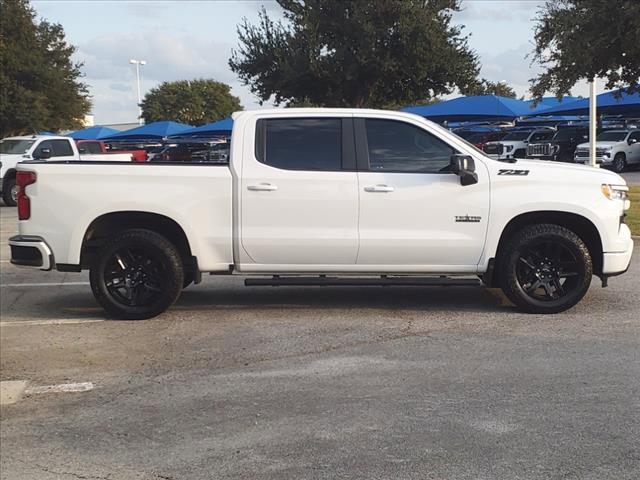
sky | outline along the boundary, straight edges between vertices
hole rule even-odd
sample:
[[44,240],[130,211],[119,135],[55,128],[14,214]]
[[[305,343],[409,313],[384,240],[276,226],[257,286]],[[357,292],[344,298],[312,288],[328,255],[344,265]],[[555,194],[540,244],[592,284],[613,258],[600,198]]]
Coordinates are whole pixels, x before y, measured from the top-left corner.
[[[92,95],[94,122],[98,124],[135,122],[137,117],[135,69],[128,59],[143,59],[148,63],[141,67],[142,94],[164,81],[199,78],[213,78],[231,85],[233,94],[239,96],[245,109],[260,108],[258,101],[229,68],[228,61],[232,49],[237,47],[237,26],[245,17],[254,24],[263,5],[274,19],[281,17],[280,8],[274,1],[254,0],[110,0],[31,0],[38,17],[63,24],[68,42],[76,46],[75,60],[83,62],[82,73]],[[528,81],[539,70],[527,57],[533,49],[533,22],[541,0],[462,0],[463,11],[454,14],[453,23],[465,26],[462,33],[470,35],[469,45],[478,53],[482,67],[481,76],[493,81],[506,81],[518,94],[528,98]],[[571,92],[575,95],[588,95],[587,84],[579,84]]]

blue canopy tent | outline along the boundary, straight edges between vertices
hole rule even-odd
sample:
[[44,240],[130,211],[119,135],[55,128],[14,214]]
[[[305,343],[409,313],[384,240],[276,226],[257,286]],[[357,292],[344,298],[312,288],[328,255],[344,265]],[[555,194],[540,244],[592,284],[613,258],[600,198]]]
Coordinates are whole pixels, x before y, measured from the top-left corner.
[[560,100],[555,97],[542,97],[536,106],[537,107],[533,107],[534,100],[530,100],[526,101],[532,109],[534,114],[552,107],[560,106],[561,105],[566,105],[570,103],[581,99],[581,97],[565,96],[560,99]]
[[105,137],[118,133],[118,130],[102,126],[94,126],[84,129],[75,131],[66,135],[76,140],[100,140]]
[[210,137],[230,135],[233,127],[233,120],[230,118],[226,118],[221,120],[183,131],[173,136],[186,137]]
[[191,129],[192,127],[188,125],[171,121],[159,121],[107,136],[103,140],[123,141],[130,140],[156,140],[179,134],[184,131]]
[[494,121],[509,120],[530,114],[532,110],[527,102],[515,99],[493,95],[461,97],[431,105],[406,107],[402,111],[419,115],[438,122],[490,120]]
[[[596,97],[598,114],[633,116],[640,116],[640,93],[635,93],[631,94],[623,93],[618,90],[601,94]],[[589,99],[586,98],[572,102],[560,104],[556,106],[535,112],[539,115],[589,115]],[[619,91],[620,98],[615,98]]]

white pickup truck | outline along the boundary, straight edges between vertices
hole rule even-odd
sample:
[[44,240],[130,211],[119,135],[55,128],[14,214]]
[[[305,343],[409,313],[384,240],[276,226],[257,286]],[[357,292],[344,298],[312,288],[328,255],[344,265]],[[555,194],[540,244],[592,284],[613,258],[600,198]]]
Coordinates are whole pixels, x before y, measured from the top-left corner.
[[235,113],[229,165],[172,163],[26,162],[18,166],[19,235],[10,239],[13,264],[68,272],[89,269],[93,294],[110,316],[133,319],[150,318],[168,309],[191,282],[199,283],[202,273],[244,275],[246,285],[413,285],[483,285],[501,287],[514,304],[525,312],[556,313],[575,305],[585,294],[594,274],[606,285],[608,277],[625,272],[630,262],[634,243],[623,215],[629,204],[625,180],[612,172],[580,165],[523,160],[508,164],[493,160],[457,136],[420,117],[401,112],[350,109],[278,109]]
[[16,177],[16,166],[18,162],[34,159],[65,161],[76,161],[80,160],[91,161],[132,161],[132,154],[80,154],[74,141],[70,137],[45,135],[8,137],[0,140],[0,190],[5,205],[15,206],[17,198]]
[[[634,129],[632,130],[611,130],[600,133],[596,138],[596,162],[601,165],[607,167],[611,167],[615,172],[620,173],[624,171],[627,166],[640,164],[640,129]],[[574,161],[577,163],[589,163],[589,143],[583,143],[578,145],[575,152]]]

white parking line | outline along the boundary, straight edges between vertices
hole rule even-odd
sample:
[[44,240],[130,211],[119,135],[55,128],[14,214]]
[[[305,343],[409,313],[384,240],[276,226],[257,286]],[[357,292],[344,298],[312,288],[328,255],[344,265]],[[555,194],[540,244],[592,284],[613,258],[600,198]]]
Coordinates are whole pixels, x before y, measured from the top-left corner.
[[76,383],[52,385],[39,386],[27,388],[24,393],[27,395],[37,394],[52,393],[69,393],[84,392],[88,391],[93,390],[94,386],[93,382],[83,382],[81,383]]
[[62,286],[79,286],[90,285],[90,282],[57,282],[55,283],[20,283],[0,284],[0,287],[41,287]]
[[79,318],[77,319],[61,319],[41,320],[19,321],[10,321],[0,322],[0,327],[17,326],[47,325],[59,325],[74,324],[93,323],[104,322],[104,319],[85,319]]

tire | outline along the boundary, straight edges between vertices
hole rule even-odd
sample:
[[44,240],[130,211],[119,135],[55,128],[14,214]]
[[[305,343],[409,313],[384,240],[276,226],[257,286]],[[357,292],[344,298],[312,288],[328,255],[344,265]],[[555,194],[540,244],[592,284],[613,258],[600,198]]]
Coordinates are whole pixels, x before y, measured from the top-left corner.
[[178,249],[163,236],[153,231],[140,229],[131,229],[119,233],[104,245],[90,270],[90,283],[95,298],[110,316],[120,319],[138,320],[152,318],[164,312],[178,299],[183,287],[184,278],[182,261]]
[[16,177],[8,178],[3,187],[2,197],[5,205],[10,206],[17,206],[17,190],[18,188],[16,184]]
[[612,166],[613,171],[617,173],[621,173],[626,169],[627,165],[626,161],[626,157],[623,153],[619,152],[621,153],[616,154],[613,161]]
[[501,286],[504,293],[520,310],[529,313],[549,314],[562,312],[572,307],[582,299],[590,286],[593,269],[591,255],[585,243],[572,231],[562,226],[551,224],[539,224],[528,226],[517,232],[509,238],[499,254],[499,271]]

